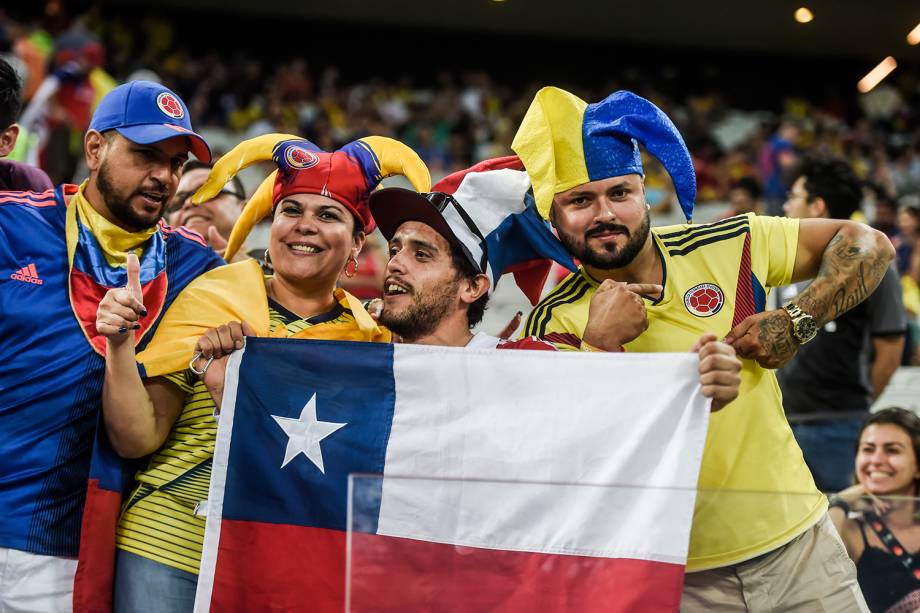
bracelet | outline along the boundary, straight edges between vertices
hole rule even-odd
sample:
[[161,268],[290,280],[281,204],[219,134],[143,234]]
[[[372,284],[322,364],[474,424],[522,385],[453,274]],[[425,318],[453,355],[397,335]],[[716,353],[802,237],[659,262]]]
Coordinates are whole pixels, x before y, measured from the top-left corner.
[[836,495],[831,495],[828,499],[829,504],[829,508],[838,508],[842,510],[847,517],[850,514],[851,510],[850,504],[840,496],[835,494]]

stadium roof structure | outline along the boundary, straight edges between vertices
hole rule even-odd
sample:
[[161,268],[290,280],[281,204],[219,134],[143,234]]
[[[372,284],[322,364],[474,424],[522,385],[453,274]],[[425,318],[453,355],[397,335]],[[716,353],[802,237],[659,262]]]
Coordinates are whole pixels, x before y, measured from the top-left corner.
[[[278,0],[243,2],[236,0],[161,0],[158,7],[177,6],[228,12],[244,12],[283,17],[298,17],[314,20],[405,27],[421,27],[580,39],[586,41],[613,41],[762,51],[766,52],[878,58],[890,55],[909,61],[920,61],[920,45],[910,46],[905,37],[920,21],[920,3],[915,0],[704,0],[692,3],[685,0],[648,0],[626,3],[609,0],[364,0],[334,0],[329,2]],[[804,5],[814,13],[814,20],[805,24],[797,23],[792,15]],[[113,4],[136,5],[143,4],[135,0],[109,0]],[[443,38],[438,44],[451,44]]]

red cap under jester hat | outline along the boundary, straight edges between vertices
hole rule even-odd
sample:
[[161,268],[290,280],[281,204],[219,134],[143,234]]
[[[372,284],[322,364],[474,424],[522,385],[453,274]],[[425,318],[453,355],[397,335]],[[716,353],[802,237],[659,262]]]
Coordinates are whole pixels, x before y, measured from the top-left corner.
[[234,174],[251,163],[272,159],[279,169],[267,177],[246,204],[230,235],[224,257],[229,260],[239,249],[254,226],[273,211],[274,205],[292,194],[317,194],[331,198],[347,207],[366,231],[372,231],[374,223],[368,205],[368,197],[382,179],[395,174],[404,175],[418,191],[430,190],[430,175],[423,161],[406,145],[387,137],[371,136],[351,142],[334,152],[325,152],[309,141],[292,135],[270,134],[242,142],[221,158],[213,167],[206,182],[194,195],[192,201],[196,204],[212,199]]

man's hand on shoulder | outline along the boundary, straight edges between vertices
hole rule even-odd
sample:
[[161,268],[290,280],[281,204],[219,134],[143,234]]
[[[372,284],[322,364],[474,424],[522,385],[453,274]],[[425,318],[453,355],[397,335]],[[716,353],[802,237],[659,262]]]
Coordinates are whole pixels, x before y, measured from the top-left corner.
[[730,331],[724,341],[732,346],[741,358],[756,360],[762,367],[772,369],[779,368],[791,360],[799,347],[793,335],[790,315],[783,309],[776,309],[747,317]]

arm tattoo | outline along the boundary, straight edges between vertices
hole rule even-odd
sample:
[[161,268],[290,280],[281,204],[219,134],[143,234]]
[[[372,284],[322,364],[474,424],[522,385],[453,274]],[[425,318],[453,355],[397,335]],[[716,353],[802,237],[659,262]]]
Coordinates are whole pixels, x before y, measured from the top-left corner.
[[820,326],[836,318],[865,300],[880,283],[889,263],[890,258],[883,247],[876,241],[874,231],[849,224],[840,230],[826,246],[818,274],[815,279],[796,299],[797,304],[806,312],[812,315]]
[[791,358],[797,350],[798,346],[793,337],[788,315],[782,309],[768,314],[760,321],[758,335],[759,343],[770,356],[783,362]]

